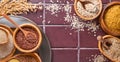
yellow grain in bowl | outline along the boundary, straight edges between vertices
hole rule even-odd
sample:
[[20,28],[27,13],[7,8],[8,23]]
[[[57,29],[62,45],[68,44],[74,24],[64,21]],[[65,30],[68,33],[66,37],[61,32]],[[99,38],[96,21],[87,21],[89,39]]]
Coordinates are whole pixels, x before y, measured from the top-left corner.
[[120,2],[112,2],[110,3],[109,3],[105,9],[103,11],[100,18],[100,23],[103,30],[107,33],[114,36],[120,36]]
[[116,5],[111,6],[106,12],[104,19],[107,26],[112,29],[120,29],[120,4],[116,4]]
[[17,59],[12,59],[10,60],[8,61],[10,62],[21,62]]

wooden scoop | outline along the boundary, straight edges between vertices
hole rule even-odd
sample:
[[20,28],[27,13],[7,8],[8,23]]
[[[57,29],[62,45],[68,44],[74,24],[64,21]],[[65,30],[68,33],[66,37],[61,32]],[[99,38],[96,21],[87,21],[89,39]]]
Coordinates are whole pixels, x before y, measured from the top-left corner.
[[79,0],[79,3],[80,1],[82,5],[85,10],[86,10],[85,5],[90,3],[91,4],[95,5],[91,2],[89,1],[83,1]]
[[[109,54],[114,52],[115,53],[115,52],[117,53],[117,51],[115,51],[109,47],[112,46],[113,43],[112,42],[117,41],[118,43],[120,43],[120,39],[116,37],[109,35],[102,36],[102,37],[100,36],[97,37],[97,40],[98,40],[98,47],[100,52],[100,51],[104,56],[111,60],[112,62],[120,62],[120,61],[116,60],[116,58],[112,58],[115,57],[116,55],[115,56],[111,56]],[[111,40],[111,41],[110,40],[107,40],[108,38],[114,38],[115,40]],[[105,51],[109,51],[109,53]],[[105,42],[105,43],[102,43]],[[108,44],[107,44],[108,41]],[[101,39],[103,39],[101,40]],[[104,45],[104,44],[106,44]],[[105,45],[107,45],[105,46]],[[106,48],[104,49],[104,48]],[[105,40],[106,39],[106,40]],[[111,54],[112,55],[112,54]]]
[[104,48],[108,50],[112,44],[112,43],[105,39],[104,40],[102,36],[98,36],[97,39],[99,41],[102,43]]
[[36,34],[32,32],[28,31],[25,30],[20,27],[19,26],[16,22],[13,21],[10,17],[5,14],[2,14],[2,16],[3,16],[9,21],[17,27],[22,31],[27,41],[28,39],[28,41],[31,40],[29,36],[30,36],[30,35],[34,37],[35,40],[36,38]]

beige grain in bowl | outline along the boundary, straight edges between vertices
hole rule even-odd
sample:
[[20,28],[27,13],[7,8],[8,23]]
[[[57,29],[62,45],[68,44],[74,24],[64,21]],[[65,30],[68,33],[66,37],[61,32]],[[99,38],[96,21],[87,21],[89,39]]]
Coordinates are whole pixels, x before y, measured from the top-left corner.
[[[36,36],[37,37],[33,37],[30,33],[29,36],[29,37],[25,37],[25,36],[22,31],[18,28],[16,28],[13,35],[14,43],[15,46],[19,51],[27,53],[32,52],[33,52],[39,48],[41,43],[42,43],[42,36],[41,32],[38,27],[32,24],[28,23],[20,25],[21,28],[27,31],[34,33]],[[31,39],[29,40],[27,40],[27,38]]]
[[75,0],[74,5],[74,9],[78,16],[83,19],[86,20],[91,20],[97,18],[100,14],[102,10],[102,4],[101,0]]
[[9,41],[8,36],[10,34],[8,30],[3,27],[0,27],[0,45],[2,45],[8,42]]
[[[120,39],[111,35],[106,35],[101,37],[101,38],[100,37],[98,37],[98,47],[100,52],[101,52],[103,55],[106,56],[107,58],[110,59],[112,62],[120,62]],[[102,38],[102,39],[101,39]]]
[[13,41],[13,31],[9,28],[11,27],[5,26],[7,25],[0,24],[0,28],[3,28],[8,31],[8,42],[0,45],[0,62],[6,62],[7,58],[8,59],[14,54],[15,50],[14,44]]
[[18,54],[14,56],[8,60],[6,61],[9,62],[42,62],[41,59],[37,53],[25,53],[23,54]]

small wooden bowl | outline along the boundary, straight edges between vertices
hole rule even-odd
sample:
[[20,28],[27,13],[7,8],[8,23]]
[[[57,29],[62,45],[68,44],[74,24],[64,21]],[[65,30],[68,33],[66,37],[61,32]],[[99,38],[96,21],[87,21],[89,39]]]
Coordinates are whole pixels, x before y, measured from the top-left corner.
[[[15,47],[12,52],[6,57],[2,59],[0,59],[0,62],[6,62],[6,60],[12,57],[16,49]],[[13,35],[13,31],[9,28],[11,27],[5,26],[7,25],[0,24],[0,27],[2,27],[6,29],[10,32],[11,35]]]
[[[109,59],[114,62],[119,62],[115,60],[114,59],[109,57],[109,56],[105,54],[103,49],[102,46],[102,42],[100,41],[98,41],[98,46],[99,50],[103,55]],[[104,39],[109,38],[113,38],[114,37],[116,39],[118,39],[119,42],[120,40],[117,38],[111,35],[106,35],[102,37]]]
[[16,28],[13,35],[14,43],[15,47],[20,51],[26,53],[34,52],[35,51],[39,48],[41,43],[42,43],[42,35],[40,30],[39,29],[39,28],[32,24],[28,23],[20,25],[20,27],[31,27],[35,29],[38,33],[39,39],[38,37],[39,40],[37,46],[35,48],[28,50],[23,49],[19,47],[15,39],[16,37],[16,35],[19,30],[19,28]]
[[18,54],[14,56],[13,57],[8,59],[7,61],[10,61],[8,60],[13,59],[19,56],[27,56],[25,55],[34,57],[37,62],[42,62],[41,58],[40,57],[37,53],[24,53],[22,54]]
[[99,0],[100,5],[100,9],[97,15],[93,17],[89,18],[90,17],[85,17],[78,12],[77,7],[77,2],[80,0],[75,0],[74,5],[74,9],[77,15],[81,18],[85,20],[92,20],[98,17],[100,14],[102,10],[102,2],[103,1]]
[[113,2],[109,3],[105,9],[103,11],[100,17],[100,24],[103,30],[107,33],[114,36],[120,36],[120,30],[110,29],[107,27],[104,19],[104,14],[105,14],[107,9],[112,6],[118,4],[120,5],[120,2],[114,1],[116,2]]

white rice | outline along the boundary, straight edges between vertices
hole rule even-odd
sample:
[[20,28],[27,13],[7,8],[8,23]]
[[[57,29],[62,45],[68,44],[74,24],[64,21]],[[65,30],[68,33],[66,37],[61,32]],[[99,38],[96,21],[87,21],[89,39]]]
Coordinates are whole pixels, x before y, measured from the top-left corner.
[[13,50],[14,48],[13,39],[11,34],[8,35],[9,39],[9,42],[3,45],[0,45],[0,59],[7,57]]

